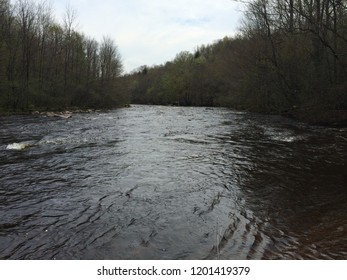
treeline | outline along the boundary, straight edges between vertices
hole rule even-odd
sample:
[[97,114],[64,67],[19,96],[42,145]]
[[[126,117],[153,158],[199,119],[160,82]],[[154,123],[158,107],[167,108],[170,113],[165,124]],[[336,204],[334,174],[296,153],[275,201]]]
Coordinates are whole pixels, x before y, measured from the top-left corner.
[[325,114],[327,118],[340,114],[346,116],[347,100],[347,5],[345,0],[257,0],[248,2],[240,33],[233,38],[225,38],[210,45],[198,47],[194,53],[182,52],[172,61],[160,66],[151,67],[143,66],[127,78],[129,85],[129,93],[132,97],[132,101],[138,103],[191,105],[202,106],[226,106],[270,113],[294,114],[313,119],[320,118]]
[[62,24],[58,24],[52,15],[50,6],[44,1],[17,0],[13,6],[9,0],[0,0],[0,109],[7,111],[25,111],[37,109],[58,109],[70,107],[111,107],[127,102],[126,97],[120,93],[119,85],[117,79],[122,74],[122,64],[120,55],[116,45],[110,38],[106,37],[100,43],[76,31],[76,16],[73,10],[67,9]]

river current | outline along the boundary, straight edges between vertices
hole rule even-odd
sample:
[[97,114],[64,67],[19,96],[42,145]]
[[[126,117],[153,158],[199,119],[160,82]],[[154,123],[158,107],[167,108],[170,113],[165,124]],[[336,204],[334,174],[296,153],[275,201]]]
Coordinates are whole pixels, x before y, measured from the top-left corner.
[[0,117],[0,259],[347,259],[347,172],[346,163],[347,129],[312,126],[282,117],[239,112],[221,108],[170,107],[133,105],[132,107],[106,112],[75,114],[69,119],[40,116],[14,116]]

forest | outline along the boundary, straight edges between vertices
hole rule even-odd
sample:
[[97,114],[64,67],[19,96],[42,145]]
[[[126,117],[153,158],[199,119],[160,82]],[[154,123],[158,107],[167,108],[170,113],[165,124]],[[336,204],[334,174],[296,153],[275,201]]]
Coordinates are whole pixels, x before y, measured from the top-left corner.
[[150,67],[144,65],[126,78],[130,85],[128,89],[133,102],[143,104],[156,104],[192,106],[223,106],[259,112],[288,115],[311,122],[334,123],[347,123],[347,5],[345,0],[257,0],[247,2],[243,23],[237,36],[225,38],[211,44],[197,47],[194,53],[182,52],[177,55],[174,60],[163,65]]
[[76,13],[72,8],[67,9],[63,19],[63,24],[58,24],[52,14],[52,7],[45,1],[40,2],[25,0],[18,0],[12,5],[9,0],[0,0],[0,111],[21,112],[36,110],[56,110],[68,108],[100,108],[113,107],[128,102],[118,89],[117,79],[122,73],[122,66],[121,57],[117,47],[111,37],[104,37],[101,43],[77,31],[76,24]]
[[140,67],[129,74],[123,74],[121,56],[113,40],[106,36],[100,43],[76,31],[75,25],[76,15],[72,10],[67,10],[62,25],[55,22],[48,4],[25,0],[18,0],[14,6],[8,0],[0,0],[0,111],[29,111],[39,108],[54,109],[71,107],[86,108],[111,108],[130,103],[190,106],[221,106],[259,112],[289,115],[306,121],[329,123],[347,123],[347,0],[269,0],[239,1],[245,3],[244,17],[238,33],[232,37],[226,37],[208,45],[198,46],[194,52],[182,51],[172,60],[161,65]]

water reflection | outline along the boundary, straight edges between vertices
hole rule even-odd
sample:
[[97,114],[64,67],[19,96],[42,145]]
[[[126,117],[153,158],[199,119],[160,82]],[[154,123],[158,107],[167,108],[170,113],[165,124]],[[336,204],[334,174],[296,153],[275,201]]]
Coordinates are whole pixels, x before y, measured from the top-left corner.
[[240,183],[247,198],[247,207],[253,211],[261,221],[266,221],[268,226],[263,232],[272,240],[264,252],[264,258],[310,259],[314,258],[327,259],[346,258],[346,248],[347,216],[341,213],[347,205],[346,170],[345,153],[347,144],[339,134],[345,130],[313,127],[303,127],[299,124],[278,123],[270,118],[270,122],[258,121],[251,124],[261,128],[257,136],[258,140],[252,143],[248,150],[248,156],[253,165],[253,169],[248,169],[247,174]]

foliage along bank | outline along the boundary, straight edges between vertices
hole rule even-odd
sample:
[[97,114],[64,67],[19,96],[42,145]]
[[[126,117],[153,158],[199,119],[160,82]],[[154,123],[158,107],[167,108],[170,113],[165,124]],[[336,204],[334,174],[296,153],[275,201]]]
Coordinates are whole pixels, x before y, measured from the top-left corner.
[[117,47],[110,37],[105,37],[100,43],[76,31],[76,16],[73,10],[67,9],[62,24],[58,24],[53,18],[51,8],[45,0],[41,2],[25,0],[18,0],[12,5],[9,0],[0,0],[0,111],[27,111],[40,109],[45,110],[56,110],[73,107],[82,108],[105,108],[117,106],[128,103],[127,97],[121,93],[121,86],[116,79],[122,74],[122,61]]
[[174,60],[163,65],[150,67],[144,65],[132,74],[124,78],[128,85],[128,92],[134,103],[167,105],[172,104],[192,106],[225,106],[267,113],[289,114],[308,121],[329,123],[338,122],[347,122],[347,1],[337,0],[287,0],[283,1],[271,0],[248,1],[242,26],[239,35],[232,38],[227,37],[210,45],[198,47],[194,53],[184,52],[179,53]]

